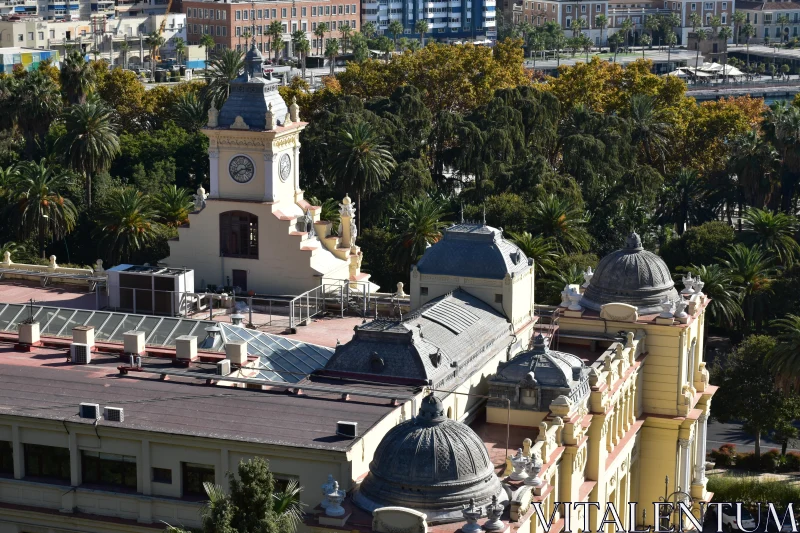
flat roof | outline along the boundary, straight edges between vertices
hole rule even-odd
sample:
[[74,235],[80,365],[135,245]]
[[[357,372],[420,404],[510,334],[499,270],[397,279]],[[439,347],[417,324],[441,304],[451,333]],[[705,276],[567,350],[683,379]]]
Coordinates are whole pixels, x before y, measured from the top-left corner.
[[[98,431],[111,427],[167,434],[343,452],[351,448],[359,440],[340,437],[335,434],[337,421],[358,422],[358,435],[363,435],[397,407],[391,399],[360,396],[358,390],[367,395],[376,391],[375,386],[342,380],[327,379],[316,386],[325,388],[326,383],[331,392],[303,389],[302,394],[291,394],[281,387],[262,391],[206,384],[205,377],[212,378],[211,365],[195,365],[192,371],[200,373],[199,379],[172,377],[165,381],[159,379],[158,370],[172,366],[170,360],[161,360],[152,365],[148,359],[143,366],[152,373],[131,372],[123,377],[116,368],[121,364],[118,356],[93,354],[91,365],[77,365],[66,362],[65,350],[35,347],[31,353],[17,351],[11,343],[0,343],[0,414],[81,424],[92,426],[95,421],[78,417],[79,403],[86,402],[124,408],[124,423],[97,420]],[[418,389],[402,386],[380,385],[381,394],[394,396],[401,402],[412,397]],[[346,400],[342,399],[342,389],[352,392]]]

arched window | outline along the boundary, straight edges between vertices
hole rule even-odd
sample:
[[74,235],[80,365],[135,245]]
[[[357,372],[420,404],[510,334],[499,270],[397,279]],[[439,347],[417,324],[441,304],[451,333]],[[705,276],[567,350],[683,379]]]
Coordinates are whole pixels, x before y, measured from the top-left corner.
[[220,214],[220,253],[225,257],[234,257],[258,259],[258,216],[242,211],[229,211]]

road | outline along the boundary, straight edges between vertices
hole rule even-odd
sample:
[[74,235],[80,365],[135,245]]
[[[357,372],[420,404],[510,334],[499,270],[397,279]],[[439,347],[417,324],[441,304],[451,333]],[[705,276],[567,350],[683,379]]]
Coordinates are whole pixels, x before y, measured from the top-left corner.
[[[708,425],[707,444],[707,450],[716,449],[725,444],[730,443],[736,445],[737,451],[744,452],[753,452],[755,439],[742,431],[741,424],[730,423],[726,424],[714,421],[709,421]],[[780,444],[774,442],[767,438],[761,437],[761,445],[762,453],[773,448],[780,450]],[[794,440],[786,450],[800,452],[800,441]]]

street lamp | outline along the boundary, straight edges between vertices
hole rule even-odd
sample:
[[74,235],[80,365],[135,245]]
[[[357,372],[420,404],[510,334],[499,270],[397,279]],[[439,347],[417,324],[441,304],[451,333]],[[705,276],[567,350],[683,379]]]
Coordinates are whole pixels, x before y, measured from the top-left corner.
[[[679,497],[681,497],[680,502],[691,504],[693,500],[690,494],[682,490],[680,486],[677,486],[675,491],[669,494],[669,476],[665,476],[665,495],[662,497],[658,497],[660,502],[668,503],[670,506],[670,511],[666,516],[662,516],[659,511],[659,516],[655,517],[657,519],[661,522],[661,530],[665,530],[669,529],[671,519],[670,517],[677,512],[679,517],[678,509]],[[679,529],[681,529],[679,523]]]

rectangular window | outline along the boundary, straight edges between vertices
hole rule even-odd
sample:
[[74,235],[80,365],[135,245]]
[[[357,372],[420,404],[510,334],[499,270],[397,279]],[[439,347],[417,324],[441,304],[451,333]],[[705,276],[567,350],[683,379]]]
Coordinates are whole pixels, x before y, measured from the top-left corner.
[[206,482],[215,483],[215,472],[213,466],[201,465],[189,463],[182,463],[182,493],[184,497],[194,498],[198,497],[203,498],[207,497],[202,484]]
[[325,15],[330,15],[330,6],[325,6]]
[[722,2],[722,10],[727,10],[727,2]]
[[297,16],[297,12],[296,7],[292,7],[292,17],[296,17]]
[[228,36],[226,35],[227,29],[224,25],[222,28],[222,36],[224,37]]
[[302,17],[306,17],[307,15],[307,9],[306,7],[302,7],[301,10],[301,15]]
[[235,20],[241,20],[241,11],[237,10],[235,13]]
[[[50,38],[53,39],[55,38],[55,32],[54,30],[50,30]],[[797,18],[797,15],[795,15],[795,18]]]
[[754,19],[753,23],[756,24],[758,24],[758,15],[756,12],[754,15]]
[[311,15],[312,17],[317,16],[317,8],[316,6],[312,6],[312,10]]
[[692,3],[691,5],[691,9],[692,11],[696,11],[696,3]]
[[356,14],[356,4],[352,4],[351,7],[351,13]]
[[257,17],[259,20],[263,18],[263,10],[260,10],[260,8],[257,12]]
[[44,32],[38,32],[38,36],[39,40],[44,40]]
[[226,20],[227,16],[227,12],[226,11],[222,11],[222,20]]
[[276,9],[272,9],[271,12],[271,18],[273,18],[273,19],[277,17],[277,11]]
[[28,32],[28,40],[34,40],[34,32]]
[[724,12],[721,16],[721,21],[723,25],[727,24],[727,16]]
[[338,7],[338,14],[341,15],[343,14],[343,7],[344,6],[340,5]]
[[586,5],[581,5],[581,13],[586,13]]
[[301,30],[304,32],[308,31],[307,30],[307,24],[306,22],[302,22],[301,25]]
[[314,30],[315,32],[317,28],[317,24],[316,22],[312,22],[312,33]]
[[239,37],[240,35],[241,37],[241,27],[238,27],[238,25],[235,29],[235,36]]
[[350,27],[355,30],[356,26],[356,22],[354,18],[351,22]]
[[428,287],[420,287],[420,295],[424,296],[428,295]]
[[172,470],[170,469],[153,467],[151,479],[153,482],[165,484],[172,484]]
[[771,24],[772,22],[772,14],[770,13],[765,13],[764,16],[764,23],[767,24]]
[[81,450],[81,471],[83,484],[104,486],[109,487],[136,490],[137,486],[137,472],[136,457],[103,453],[93,451]]
[[566,8],[566,13],[571,13],[572,11],[572,7],[571,5],[567,5]]
[[70,454],[68,449],[59,447],[45,446],[30,444],[24,444],[24,457],[25,473],[26,477],[51,479],[70,482]]
[[12,447],[11,442],[5,441],[0,441],[0,474],[13,474],[13,451]]
[[255,20],[256,15],[256,11],[254,10],[250,10],[250,20]]
[[282,25],[282,31],[283,33],[287,33],[287,25],[288,24],[284,23]]
[[350,5],[345,5],[345,14],[350,14]]
[[286,8],[282,8],[281,11],[281,16],[282,18],[286,18],[287,16],[287,10]]
[[243,19],[245,20],[249,20],[249,13],[246,9],[244,12],[243,10]]

